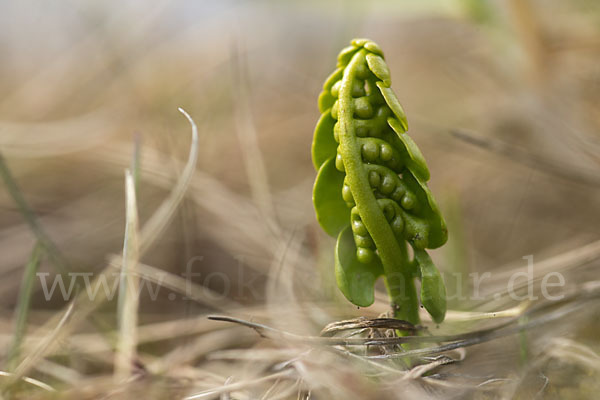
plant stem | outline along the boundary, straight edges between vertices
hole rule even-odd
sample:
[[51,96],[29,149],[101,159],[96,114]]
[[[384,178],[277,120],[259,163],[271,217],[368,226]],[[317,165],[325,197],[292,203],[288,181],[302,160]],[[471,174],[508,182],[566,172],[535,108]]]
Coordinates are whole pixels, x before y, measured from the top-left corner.
[[38,241],[33,250],[24,272],[19,293],[18,302],[15,311],[15,324],[13,340],[7,356],[8,369],[12,371],[16,365],[18,360],[22,343],[26,334],[27,322],[33,289],[35,281],[35,276],[40,264],[43,251],[43,245]]
[[[416,325],[420,323],[419,312],[419,304],[415,287],[413,271],[408,268],[409,264],[407,249],[405,243],[400,245],[403,255],[402,261],[396,263],[390,268],[386,268],[386,263],[384,266],[386,273],[385,283],[391,303],[394,318],[407,321]],[[398,331],[399,335],[403,337],[403,332]]]

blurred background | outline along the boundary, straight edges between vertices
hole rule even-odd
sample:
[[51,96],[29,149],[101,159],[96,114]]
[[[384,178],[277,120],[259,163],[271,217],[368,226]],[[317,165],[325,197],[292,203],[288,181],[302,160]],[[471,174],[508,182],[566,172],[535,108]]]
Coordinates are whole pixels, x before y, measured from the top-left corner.
[[[594,0],[262,1],[152,1],[126,0],[118,2],[25,0],[0,2],[0,151],[32,213],[71,271],[99,273],[113,255],[122,254],[125,225],[124,171],[139,153],[138,207],[141,225],[150,218],[179,178],[190,148],[189,124],[176,108],[183,107],[197,122],[200,140],[197,168],[184,200],[160,237],[139,261],[178,278],[193,266],[194,302],[170,286],[151,301],[144,291],[140,301],[140,324],[150,324],[147,332],[165,332],[141,344],[140,364],[152,373],[202,363],[210,352],[237,346],[251,346],[258,339],[253,332],[206,321],[205,314],[216,311],[266,319],[291,331],[313,334],[336,317],[363,314],[344,303],[333,282],[333,243],[317,226],[310,197],[315,174],[310,158],[312,133],[319,114],[315,103],[323,82],[335,66],[335,56],[353,37],[368,37],[382,46],[393,78],[393,88],[407,113],[410,134],[428,160],[432,177],[430,185],[449,224],[450,242],[432,255],[443,272],[485,272],[525,266],[524,256],[545,259],[598,240],[600,173],[600,2]],[[16,306],[24,270],[36,242],[36,233],[5,185],[0,191],[0,310],[3,353],[10,347]],[[114,299],[95,310],[97,324],[85,318],[73,329],[84,344],[99,346],[95,354],[57,355],[54,349],[32,374],[67,387],[85,376],[98,377],[112,369],[110,333],[117,319]],[[57,297],[47,302],[36,281],[29,317],[30,330],[45,323],[69,303]],[[332,301],[338,306],[330,313],[301,308],[302,302]],[[213,385],[224,382],[235,368],[226,363],[213,367]],[[43,256],[39,271],[57,274],[51,257]],[[386,311],[384,297],[371,309],[370,314]],[[471,305],[451,299],[452,308],[467,310]],[[584,275],[576,275],[566,283],[582,282]],[[290,310],[304,310],[300,318]]]

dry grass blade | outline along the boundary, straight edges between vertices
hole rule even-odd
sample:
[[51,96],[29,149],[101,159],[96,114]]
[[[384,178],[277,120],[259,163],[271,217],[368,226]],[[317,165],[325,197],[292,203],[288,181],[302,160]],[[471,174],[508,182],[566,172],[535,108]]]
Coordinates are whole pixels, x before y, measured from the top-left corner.
[[380,318],[368,319],[364,317],[359,317],[359,318],[348,320],[334,322],[329,324],[321,331],[321,335],[328,336],[341,331],[350,330],[369,328],[392,329],[396,329],[408,331],[414,333],[423,328],[414,325],[409,322],[390,318]]
[[[271,242],[263,239],[270,234],[264,225],[258,209],[250,202],[226,186],[220,180],[204,171],[196,171],[188,191],[190,198],[198,207],[214,218],[212,220],[219,224],[219,229],[213,232],[218,243],[233,254],[263,252],[270,255],[274,252]],[[165,171],[164,164],[169,162],[169,158],[164,154],[147,148],[144,153],[144,162],[141,166],[141,172],[145,183],[168,189],[172,187],[172,176]],[[97,161],[113,168],[118,167],[120,172],[123,163],[128,162],[130,157],[129,153],[122,150],[123,145],[109,147],[106,151],[100,151],[92,155]]]
[[160,285],[183,295],[188,299],[192,300],[217,310],[229,310],[242,308],[241,304],[226,298],[207,287],[198,284],[174,274],[169,273],[150,265],[139,263],[136,273],[142,278]]
[[[465,341],[484,336],[516,323],[516,318],[498,325],[492,328],[474,331],[462,334],[441,336],[405,336],[401,337],[363,338],[328,337],[306,336],[298,335],[280,330],[266,325],[225,316],[209,316],[208,318],[212,320],[230,322],[246,326],[255,330],[260,335],[270,339],[287,341],[299,343],[327,345],[330,346],[386,346],[407,343],[437,343],[442,342]],[[365,328],[357,328],[361,330]]]
[[559,360],[576,362],[589,368],[600,371],[600,357],[597,353],[587,346],[570,339],[564,338],[556,338],[551,340],[546,347],[545,352],[547,357],[551,357]]
[[[74,117],[61,119],[56,121],[33,122],[25,123],[15,123],[0,121],[0,147],[8,157],[31,158],[38,158],[64,155],[89,149],[108,139],[109,133],[118,128],[118,122],[111,117],[118,108],[110,107]],[[85,131],[85,135],[80,134]]]
[[269,381],[288,378],[292,378],[294,371],[291,369],[287,369],[276,373],[252,380],[243,381],[225,385],[219,388],[212,389],[205,391],[184,398],[184,400],[193,400],[212,397],[216,395],[246,388],[253,386],[262,384]]
[[[336,346],[386,346],[405,343],[447,343],[442,345],[415,349],[396,353],[377,355],[366,355],[365,359],[387,359],[429,356],[467,347],[486,342],[499,338],[517,334],[527,329],[545,325],[560,320],[571,313],[589,306],[590,302],[597,301],[600,295],[600,288],[588,285],[580,287],[572,296],[567,296],[561,301],[545,302],[525,310],[521,314],[493,327],[454,335],[436,336],[417,336],[370,338],[347,338],[302,336],[286,332],[261,324],[234,318],[219,316],[209,316],[211,320],[225,321],[240,324],[256,330],[261,336],[276,340],[287,341],[306,344]],[[527,317],[526,322],[520,324],[520,318]]]
[[50,332],[41,340],[33,351],[31,351],[15,369],[14,374],[10,377],[9,382],[11,384],[22,378],[37,362],[40,359],[44,357],[51,348],[57,344],[57,340],[64,326],[72,315],[74,308],[74,303],[71,303],[58,322]]
[[[592,262],[600,258],[600,239],[591,243],[581,246],[546,259],[536,263],[534,273],[534,281],[539,281],[545,275],[557,271],[565,272],[582,266]],[[488,289],[482,291],[482,295],[489,296],[490,300],[488,306],[492,306],[496,303],[500,302],[509,295],[508,289],[498,287],[490,284]],[[504,280],[508,280],[512,274],[516,273],[517,269],[507,269],[507,271],[496,273],[496,280],[500,282]],[[513,289],[516,292],[533,283],[528,281],[516,284]]]
[[[15,370],[11,383],[17,380],[31,369],[37,360],[41,359],[58,345],[60,337],[66,337],[72,330],[101,304],[107,300],[107,293],[98,290],[97,295],[92,300],[86,290],[78,295],[75,300],[71,301],[63,315],[58,322],[53,317],[42,329],[52,329],[52,333],[39,342],[37,346],[29,352]],[[142,231],[140,239],[140,254],[150,246],[166,225],[183,197],[194,171],[198,152],[198,135],[196,126],[192,119],[184,110],[179,109],[189,120],[192,127],[192,143],[189,160],[179,180],[170,195],[152,216]],[[40,227],[24,201],[2,158],[0,158],[0,165],[2,174],[5,181],[23,213],[28,219],[30,226],[41,240],[46,238],[45,244],[52,244]],[[96,278],[90,287],[98,287],[98,283],[103,279],[110,287],[110,280],[107,273],[112,266],[108,265]],[[78,305],[76,317],[67,323],[73,312],[76,304]]]
[[[596,290],[592,293],[585,293],[580,296],[576,295],[572,297],[562,301],[563,305],[556,308],[558,302],[550,302],[531,309],[522,316],[530,316],[525,323],[518,324],[519,318],[501,326],[484,330],[472,332],[462,335],[457,335],[441,337],[443,339],[453,339],[447,344],[434,347],[411,350],[396,354],[366,356],[372,359],[385,359],[394,358],[415,357],[438,354],[453,350],[472,346],[499,338],[520,333],[528,329],[546,325],[552,322],[559,321],[572,313],[579,311],[589,306],[590,301],[597,301],[600,294],[600,290]],[[542,314],[536,317],[532,317],[536,314]]]
[[451,310],[447,311],[445,320],[450,322],[469,321],[477,321],[489,319],[508,318],[512,318],[520,316],[526,310],[529,305],[528,301],[525,301],[516,306],[508,309],[491,312],[481,312],[459,311]]
[[450,133],[455,137],[467,143],[503,156],[527,166],[556,177],[588,186],[596,187],[600,187],[600,179],[597,171],[586,171],[571,165],[567,165],[556,160],[544,158],[503,142],[471,134],[462,130],[452,130]]
[[406,374],[400,380],[408,380],[415,379],[419,378],[437,368],[440,366],[450,364],[457,361],[447,356],[441,356],[437,357],[432,361],[426,364],[420,365],[413,368]]
[[279,379],[278,378],[264,394],[261,398],[261,400],[266,400],[270,399],[275,390],[279,384],[281,380]]
[[216,321],[230,322],[242,325],[256,330],[258,334],[265,337],[274,338],[283,338],[291,340],[298,340],[303,341],[309,339],[309,338],[282,331],[262,324],[252,322],[237,318],[222,316],[210,315],[208,319]]
[[[173,214],[175,209],[183,197],[194,170],[198,152],[198,135],[196,126],[187,113],[180,109],[190,122],[192,126],[192,146],[190,152],[190,157],[182,175],[170,195],[152,216],[141,232],[139,242],[139,255],[150,246],[166,225]],[[86,287],[86,291],[81,292],[68,306],[64,316],[70,315],[76,303],[78,308],[73,319],[67,324],[66,318],[61,319],[58,325],[65,328],[61,331],[57,329],[53,331],[52,339],[56,342],[59,336],[64,337],[97,308],[108,299],[108,292],[98,290],[95,296],[91,297]],[[41,349],[32,350],[26,360],[39,359],[50,352],[57,343],[53,343],[44,340],[40,343]],[[110,287],[112,277],[107,273],[114,267],[110,264],[102,270],[91,283],[90,287],[97,287],[103,281]],[[52,329],[56,323],[56,319],[52,319],[41,329]],[[22,370],[26,371],[31,368],[32,362],[22,363]],[[119,268],[121,263],[117,263]]]
[[119,330],[115,363],[115,379],[120,380],[125,380],[130,377],[136,356],[139,295],[139,277],[137,273],[137,267],[139,255],[138,242],[138,217],[135,184],[131,173],[128,169],[125,174],[126,200],[126,224],[119,292],[117,314]]
[[36,365],[35,369],[41,373],[65,383],[72,385],[76,385],[79,381],[80,382],[84,379],[84,375],[72,368],[67,367],[59,363],[54,362],[44,359],[40,359]]
[[[68,337],[76,327],[88,318],[93,311],[106,301],[110,295],[111,286],[118,282],[115,277],[107,272],[113,268],[107,267],[100,273],[96,277],[85,290],[79,293],[74,300],[71,300],[62,314],[58,314],[54,316],[39,329],[35,336],[42,338],[35,346],[28,350],[27,355],[24,356],[24,360],[16,371],[22,370],[25,373],[34,367],[35,361],[55,352],[60,347],[62,340]],[[94,293],[92,293],[94,288],[99,289]],[[104,290],[99,290],[100,287],[104,287]],[[51,334],[46,333],[50,330]]]
[[[47,384],[38,380],[28,377],[23,377],[19,379],[21,379],[25,382],[29,384],[33,385],[49,392],[57,392],[54,388]],[[10,379],[12,381],[16,380],[14,374],[2,371],[0,371],[0,377],[6,377]],[[0,399],[4,398],[0,394]]]
[[169,195],[152,216],[144,225],[140,233],[140,255],[144,254],[152,245],[172,218],[178,206],[183,198],[192,178],[196,165],[198,154],[199,143],[197,126],[187,112],[180,108],[178,109],[188,120],[192,128],[192,141],[188,161],[176,185]]

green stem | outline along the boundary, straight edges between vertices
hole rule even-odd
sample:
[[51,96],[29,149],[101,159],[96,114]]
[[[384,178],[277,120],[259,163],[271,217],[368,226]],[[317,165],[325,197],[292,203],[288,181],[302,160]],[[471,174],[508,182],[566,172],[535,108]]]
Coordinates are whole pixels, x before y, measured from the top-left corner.
[[418,314],[419,306],[414,279],[413,271],[407,268],[410,264],[408,258],[408,254],[406,250],[406,244],[399,245],[403,253],[403,261],[400,263],[396,263],[400,268],[390,272],[386,269],[386,275],[385,282],[388,293],[391,300],[391,305],[393,312],[393,317],[410,322],[416,325],[420,323],[419,312]]
[[[528,359],[528,344],[527,333],[526,329],[519,330],[520,352],[520,361],[522,366],[526,366]],[[519,326],[527,325],[528,320],[528,316],[521,316],[518,321]]]
[[26,265],[20,288],[17,305],[15,309],[15,324],[13,340],[8,352],[7,358],[8,370],[13,370],[17,363],[22,343],[26,333],[28,315],[35,281],[35,277],[39,267],[43,250],[41,243],[37,242],[34,248],[28,263]]
[[418,303],[413,276],[408,258],[406,245],[399,244],[374,195],[369,182],[367,171],[364,167],[361,152],[361,148],[354,131],[354,104],[352,94],[352,88],[358,66],[364,63],[365,50],[361,49],[353,57],[344,72],[339,93],[339,113],[338,118],[340,125],[340,151],[343,159],[347,182],[351,190],[362,221],[370,234],[374,242],[383,265],[387,288],[391,298],[394,318],[402,319],[415,324],[419,324]]
[[25,199],[3,156],[0,152],[0,177],[3,181],[9,193],[13,199],[22,215],[39,242],[45,249],[50,260],[60,273],[66,273],[69,271],[68,264],[62,254],[54,243],[46,233],[40,224],[35,214]]

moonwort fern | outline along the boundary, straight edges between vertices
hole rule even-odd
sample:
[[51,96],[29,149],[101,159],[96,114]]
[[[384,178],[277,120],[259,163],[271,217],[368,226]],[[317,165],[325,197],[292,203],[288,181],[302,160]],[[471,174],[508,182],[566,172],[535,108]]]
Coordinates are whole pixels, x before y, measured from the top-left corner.
[[[447,230],[444,220],[426,183],[431,175],[419,149],[406,132],[408,127],[404,112],[391,87],[391,76],[382,51],[378,45],[368,39],[356,39],[338,55],[337,69],[327,78],[318,102],[321,115],[315,129],[311,156],[318,173],[314,186],[313,199],[318,221],[327,233],[337,238],[335,257],[335,273],[338,286],[347,299],[357,306],[370,306],[374,300],[374,283],[382,275],[390,296],[394,317],[417,324],[419,320],[419,303],[416,292],[415,279],[421,280],[421,303],[437,323],[444,319],[446,308],[446,296],[443,280],[425,249],[441,247],[447,241]],[[412,247],[414,256],[410,261],[407,244]]]

